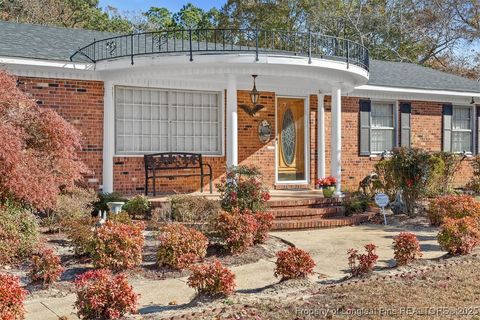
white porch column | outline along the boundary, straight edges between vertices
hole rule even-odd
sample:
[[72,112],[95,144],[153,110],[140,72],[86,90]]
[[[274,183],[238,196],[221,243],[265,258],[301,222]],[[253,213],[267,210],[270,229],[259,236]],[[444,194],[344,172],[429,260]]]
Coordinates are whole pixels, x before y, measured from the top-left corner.
[[331,175],[335,177],[337,181],[335,196],[341,196],[341,130],[341,89],[335,86],[332,90],[332,109],[331,116],[332,114],[331,135]]
[[318,107],[317,116],[317,178],[321,179],[325,178],[326,174],[325,169],[325,128],[324,111],[325,113],[324,106],[324,94],[317,94],[317,103]]
[[238,127],[237,104],[237,86],[236,79],[234,75],[229,75],[228,78],[227,93],[227,97],[226,101],[227,105],[226,110],[227,114],[226,141],[227,146],[226,155],[227,167],[236,166],[238,165]]
[[103,192],[113,192],[113,167],[114,145],[115,140],[114,117],[113,85],[112,81],[104,81],[104,104],[103,127]]

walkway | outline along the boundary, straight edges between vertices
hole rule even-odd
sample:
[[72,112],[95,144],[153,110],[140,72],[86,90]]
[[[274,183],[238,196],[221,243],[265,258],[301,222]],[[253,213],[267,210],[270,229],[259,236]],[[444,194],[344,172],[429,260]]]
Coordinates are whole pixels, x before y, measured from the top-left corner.
[[[347,256],[346,251],[350,248],[360,249],[365,244],[372,242],[378,246],[379,266],[393,265],[392,238],[406,228],[387,227],[369,224],[359,226],[329,229],[312,230],[306,231],[276,232],[271,234],[310,252],[317,264],[315,278],[330,279],[341,278],[347,274]],[[155,280],[132,280],[136,292],[141,295],[139,311],[142,315],[169,309],[180,308],[191,301],[195,295],[195,291],[187,286],[186,278]],[[236,275],[237,290],[245,293],[254,292],[279,281],[273,276],[274,268],[274,259],[271,259],[231,268]],[[73,307],[75,295],[71,294],[61,298],[51,298],[39,300],[28,300],[26,304],[27,314],[27,320],[55,320],[59,316],[66,316],[70,319],[76,319]],[[436,230],[432,228],[424,228],[417,230],[413,230],[417,235],[426,259],[436,258],[445,254],[440,249],[436,241]]]

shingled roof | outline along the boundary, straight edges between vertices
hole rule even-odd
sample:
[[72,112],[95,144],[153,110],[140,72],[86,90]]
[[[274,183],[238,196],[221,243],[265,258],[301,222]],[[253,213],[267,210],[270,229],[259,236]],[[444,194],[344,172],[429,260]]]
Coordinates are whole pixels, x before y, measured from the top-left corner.
[[[0,57],[12,57],[64,61],[68,61],[71,55],[79,48],[87,45],[97,39],[104,39],[118,34],[79,29],[72,29],[28,24],[24,24],[0,21]],[[370,60],[370,77],[368,85],[433,90],[443,90],[480,93],[480,84],[476,81],[410,63]]]

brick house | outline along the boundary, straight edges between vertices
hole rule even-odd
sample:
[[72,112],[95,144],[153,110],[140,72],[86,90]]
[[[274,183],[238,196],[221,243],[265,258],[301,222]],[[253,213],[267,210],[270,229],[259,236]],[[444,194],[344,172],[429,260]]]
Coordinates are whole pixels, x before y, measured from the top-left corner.
[[[347,40],[313,34],[222,30],[160,32],[125,36],[92,31],[0,22],[0,65],[18,77],[19,87],[37,100],[38,106],[54,109],[83,133],[82,157],[92,171],[86,178],[91,187],[108,192],[116,191],[126,194],[142,193],[144,189],[143,154],[168,151],[198,152],[212,166],[215,180],[224,175],[227,166],[240,164],[255,165],[263,171],[265,182],[272,188],[312,187],[316,178],[331,174],[338,179],[337,192],[356,189],[360,180],[371,171],[383,152],[398,146],[420,147],[433,151],[445,150],[473,155],[480,151],[480,111],[474,102],[480,102],[480,85],[475,81],[412,64],[370,60],[366,48]],[[159,187],[162,192],[199,190],[198,178],[161,180]],[[254,115],[249,115],[244,109],[253,108],[251,93],[253,82],[252,75],[258,75],[255,86],[260,92],[257,104],[264,106]],[[468,158],[463,164],[457,182],[462,185],[470,178],[471,168]]]

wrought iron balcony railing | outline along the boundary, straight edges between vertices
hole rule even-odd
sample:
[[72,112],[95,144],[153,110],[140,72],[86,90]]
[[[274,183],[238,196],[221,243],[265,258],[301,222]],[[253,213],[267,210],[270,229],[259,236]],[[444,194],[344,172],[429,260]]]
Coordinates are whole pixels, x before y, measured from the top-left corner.
[[195,54],[234,53],[250,52],[254,54],[257,60],[260,54],[294,55],[308,57],[310,63],[312,58],[320,58],[344,62],[348,65],[353,64],[361,67],[368,71],[369,65],[369,56],[368,49],[358,43],[346,39],[309,32],[270,31],[251,29],[197,29],[193,30],[168,30],[124,35],[98,40],[78,50],[69,58],[73,61],[87,61],[95,63],[100,61],[130,56],[132,65],[135,56],[155,54],[172,55],[182,53],[188,55],[192,62]]

